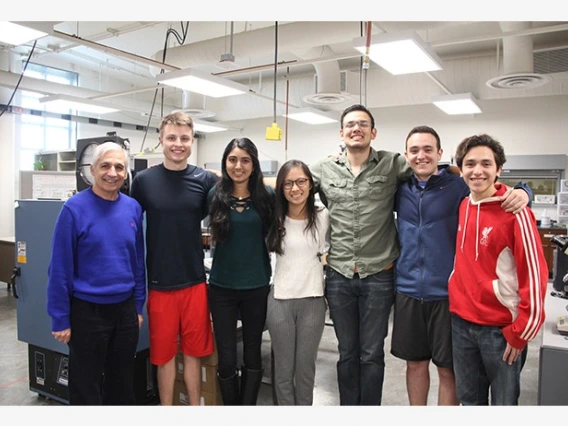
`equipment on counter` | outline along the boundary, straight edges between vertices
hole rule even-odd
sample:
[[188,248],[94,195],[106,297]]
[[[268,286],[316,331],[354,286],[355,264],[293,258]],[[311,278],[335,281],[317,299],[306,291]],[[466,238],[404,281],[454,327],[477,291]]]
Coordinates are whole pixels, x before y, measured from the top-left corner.
[[[558,247],[557,250],[553,282],[553,286],[557,293],[552,295],[566,299],[568,299],[568,236],[555,235],[551,240],[552,243]],[[559,316],[557,319],[557,329],[560,334],[568,336],[568,316]]]
[[[15,209],[15,233],[16,259],[19,276],[14,277],[14,291],[17,285],[17,339],[28,344],[29,370],[29,390],[64,403],[68,403],[68,346],[55,340],[51,333],[51,320],[47,313],[47,272],[51,254],[51,241],[55,222],[65,201],[57,200],[18,200]],[[144,311],[144,320],[140,332],[135,363],[135,395],[137,405],[158,404],[158,395],[156,369],[149,361],[149,339],[147,315]]]
[[558,332],[562,335],[568,336],[568,316],[561,316],[557,318],[557,328]]
[[[81,191],[88,188],[94,184],[94,178],[91,173],[90,168],[92,164],[94,152],[97,146],[106,142],[114,142],[122,146],[126,151],[129,156],[130,144],[129,139],[120,137],[114,132],[108,132],[106,136],[100,137],[80,139],[77,140],[76,159],[76,178],[77,192]],[[129,194],[130,186],[132,180],[136,172],[147,168],[147,159],[134,158],[131,162],[127,177],[121,190],[124,194]]]
[[557,247],[553,271],[553,288],[558,292],[564,292],[564,294],[568,294],[568,235],[556,235],[551,239],[551,243]]

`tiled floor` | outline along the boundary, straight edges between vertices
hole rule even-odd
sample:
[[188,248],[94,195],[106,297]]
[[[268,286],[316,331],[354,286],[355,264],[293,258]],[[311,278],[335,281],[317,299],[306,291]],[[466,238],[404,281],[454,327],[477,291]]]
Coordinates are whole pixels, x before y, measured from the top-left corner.
[[[0,406],[61,405],[59,402],[43,397],[29,390],[27,344],[17,340],[16,319],[16,301],[5,288],[4,284],[0,282]],[[339,400],[336,380],[337,342],[332,326],[326,326],[318,354],[314,406],[325,406],[338,405]],[[383,406],[403,406],[408,405],[405,382],[405,363],[390,354],[390,338],[386,344],[386,369],[383,396]],[[530,343],[528,358],[522,374],[522,385],[520,405],[536,405],[538,388],[538,361],[541,338],[540,336]],[[263,355],[265,370],[265,376],[258,400],[258,405],[273,406],[272,389],[270,383],[270,342],[268,332],[264,332]],[[438,384],[435,368],[431,367],[431,386],[428,405],[436,405]]]

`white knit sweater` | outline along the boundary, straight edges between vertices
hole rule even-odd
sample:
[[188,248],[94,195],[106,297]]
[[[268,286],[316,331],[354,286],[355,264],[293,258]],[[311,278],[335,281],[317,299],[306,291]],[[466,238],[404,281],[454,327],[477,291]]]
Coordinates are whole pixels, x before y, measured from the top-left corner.
[[324,208],[317,213],[317,230],[315,241],[311,231],[304,232],[308,220],[297,220],[286,217],[284,225],[286,229],[286,234],[283,240],[284,255],[276,255],[276,265],[273,280],[274,299],[291,299],[324,296],[324,277],[323,266],[317,253],[323,254],[329,245],[329,211]]

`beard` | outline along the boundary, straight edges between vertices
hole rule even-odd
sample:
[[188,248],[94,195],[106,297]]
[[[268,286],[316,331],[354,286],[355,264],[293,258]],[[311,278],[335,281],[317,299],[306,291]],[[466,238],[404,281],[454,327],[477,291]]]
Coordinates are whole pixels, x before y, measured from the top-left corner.
[[352,153],[365,153],[369,151],[370,145],[370,141],[366,142],[346,143],[347,152],[348,151]]

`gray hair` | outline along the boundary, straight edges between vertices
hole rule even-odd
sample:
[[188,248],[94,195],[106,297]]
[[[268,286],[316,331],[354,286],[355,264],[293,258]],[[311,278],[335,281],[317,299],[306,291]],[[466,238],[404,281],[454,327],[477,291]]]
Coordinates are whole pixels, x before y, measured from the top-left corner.
[[92,166],[95,167],[103,156],[108,152],[114,151],[118,151],[123,152],[125,160],[125,167],[128,171],[129,167],[129,156],[126,150],[122,147],[123,146],[115,142],[109,141],[101,144],[96,147],[94,153],[93,157]]

